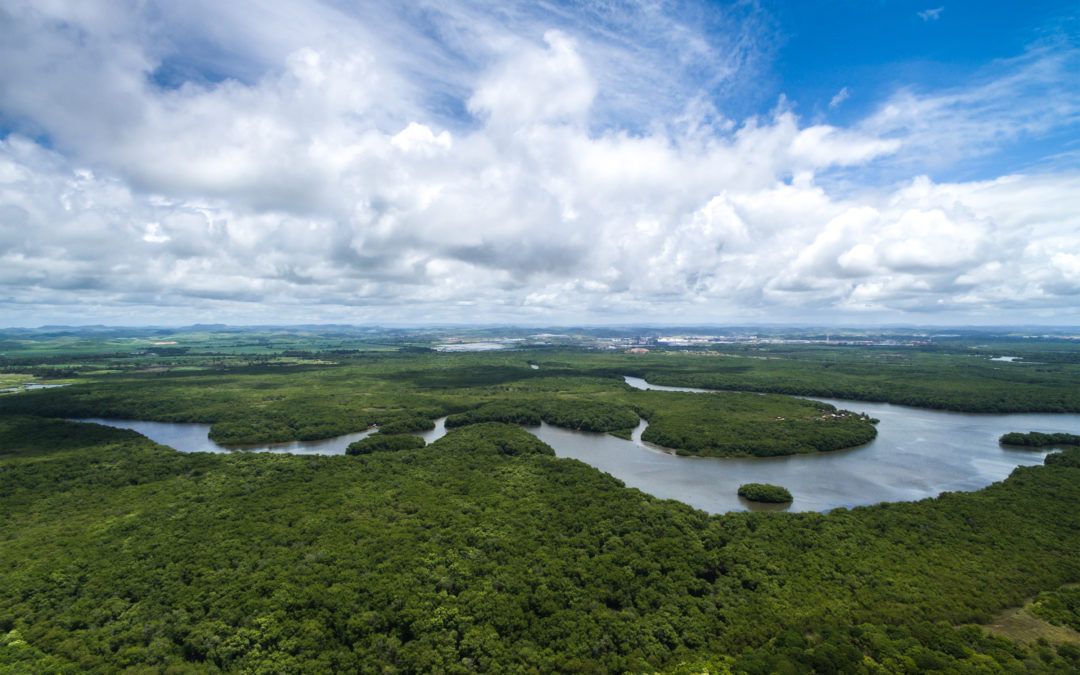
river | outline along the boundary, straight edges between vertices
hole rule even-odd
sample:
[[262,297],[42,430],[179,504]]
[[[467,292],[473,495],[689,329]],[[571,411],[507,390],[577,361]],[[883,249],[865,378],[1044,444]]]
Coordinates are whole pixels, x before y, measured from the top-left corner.
[[[135,431],[160,444],[169,446],[181,452],[197,452],[226,453],[240,451],[308,455],[344,455],[347,447],[352,443],[368,436],[377,431],[377,427],[331,438],[311,441],[295,441],[267,444],[222,446],[208,437],[211,425],[198,423],[170,423],[135,420],[96,418],[78,418],[71,421],[93,423]],[[430,443],[446,434],[445,417],[435,420],[435,429],[416,433]]]
[[[578,459],[656,497],[678,500],[711,513],[744,510],[824,511],[888,501],[910,501],[935,496],[943,491],[974,491],[1008,476],[1015,466],[1040,464],[1047,452],[999,446],[998,437],[1009,431],[1031,431],[1080,433],[1080,414],[968,414],[848,400],[816,399],[879,419],[877,439],[863,446],[837,452],[770,458],[707,458],[678,456],[640,440],[647,423],[640,422],[630,441],[604,434],[577,432],[545,424],[528,430],[555,449],[557,456]],[[350,443],[374,432],[375,428],[330,439],[230,448],[223,447],[208,439],[209,425],[99,419],[82,420],[134,430],[155,441],[184,452],[224,452],[239,450],[302,454],[342,454]],[[739,485],[749,482],[765,482],[783,485],[795,496],[792,504],[782,507],[753,504],[736,496]],[[652,385],[640,378],[626,377],[626,383],[635,388],[723,396],[724,392]],[[434,430],[419,434],[430,443],[446,433],[442,417]]]
[[[835,452],[770,458],[706,458],[677,456],[639,440],[644,424],[635,431],[635,441],[589,439],[586,443],[562,429],[541,430],[538,435],[561,455],[577,458],[655,496],[676,499],[710,512],[778,508],[753,504],[736,496],[739,485],[749,482],[776,483],[789,489],[795,498],[789,509],[795,511],[820,511],[890,501],[909,501],[935,496],[943,491],[974,491],[1008,476],[1015,466],[1040,464],[1048,451],[1001,447],[997,438],[1010,431],[1080,432],[1080,414],[975,414],[950,412],[881,403],[819,398],[814,399],[879,419],[877,438],[864,446]],[[634,388],[722,396],[726,393],[694,388],[653,385],[640,378],[624,378]]]

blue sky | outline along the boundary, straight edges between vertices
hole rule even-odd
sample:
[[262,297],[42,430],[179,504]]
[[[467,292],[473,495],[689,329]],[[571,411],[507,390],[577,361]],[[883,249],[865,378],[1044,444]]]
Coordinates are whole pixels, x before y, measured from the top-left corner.
[[834,93],[845,86],[863,95],[849,99],[847,118],[841,116],[837,121],[849,120],[897,87],[914,86],[929,88],[956,86],[968,78],[982,76],[994,61],[1013,58],[1040,44],[1076,37],[1076,4],[1072,2],[952,2],[946,3],[829,0],[810,3],[771,3],[766,5],[775,13],[783,42],[777,53],[776,68],[782,88],[793,98],[804,102],[811,109],[825,110]]
[[[836,0],[821,2],[778,2],[765,5],[776,18],[780,42],[775,59],[776,87],[795,102],[797,111],[808,117],[821,116],[835,124],[855,123],[898,88],[913,88],[923,92],[953,89],[971,81],[993,78],[1012,60],[1036,50],[1075,47],[1079,28],[1076,2],[955,2],[943,3]],[[936,177],[969,179],[999,175],[1004,166],[1011,170],[1023,169],[1054,152],[1056,145],[1077,142],[1077,127],[1073,123],[1044,138],[1028,139],[999,148],[1000,155],[988,160],[930,171]],[[1080,70],[1074,57],[1066,74],[1080,82]],[[844,88],[848,93],[838,105],[830,108],[830,102]]]
[[236,322],[605,322],[1080,323],[1080,14],[1075,2],[620,2],[348,1],[210,2],[0,0],[0,324]]

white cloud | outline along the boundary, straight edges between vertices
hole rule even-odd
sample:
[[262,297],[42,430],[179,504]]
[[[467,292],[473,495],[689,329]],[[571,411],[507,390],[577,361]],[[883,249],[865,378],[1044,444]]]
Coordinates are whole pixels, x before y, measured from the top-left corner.
[[831,126],[817,125],[800,130],[791,142],[791,154],[797,162],[804,163],[809,167],[822,167],[864,164],[870,160],[896,152],[903,145],[899,139],[885,139],[856,132],[841,130]]
[[917,12],[917,16],[925,22],[938,20],[946,7],[940,6],[941,7],[931,8]]
[[416,122],[410,122],[403,130],[391,137],[390,143],[404,152],[418,152],[429,156],[440,151],[444,151],[450,148],[452,144],[451,135],[446,131],[435,134],[430,127]]
[[894,159],[900,166],[938,169],[994,151],[1008,145],[1032,140],[1056,130],[1075,128],[1080,124],[1080,88],[1071,85],[1080,66],[1080,49],[1067,46],[1059,49],[1036,48],[1014,59],[997,62],[965,86],[931,92],[919,92],[911,88],[901,89],[891,96],[872,114],[857,125],[858,130],[872,137],[900,139],[903,149]]
[[838,91],[830,100],[828,107],[833,110],[838,107],[850,97],[850,90],[845,86]]
[[[230,77],[161,88],[153,80],[165,56],[152,26],[140,21],[139,5],[42,5],[67,14],[52,17],[28,2],[13,9],[0,53],[11,66],[0,73],[0,113],[51,139],[53,148],[15,133],[0,142],[0,284],[11,321],[82,320],[408,321],[637,319],[686,322],[831,318],[869,312],[892,319],[943,311],[998,317],[1003,310],[1077,317],[1080,176],[1067,172],[952,183],[919,178],[881,187],[833,183],[820,176],[906,161],[935,143],[944,155],[1016,136],[1015,125],[1035,133],[1056,123],[1033,106],[1009,107],[993,99],[1023,89],[1020,74],[1038,74],[1045,89],[1058,90],[1053,54],[1021,60],[1005,78],[933,96],[902,93],[854,128],[806,123],[782,103],[772,114],[739,122],[719,118],[692,95],[679,120],[630,129],[596,121],[641,92],[619,84],[655,67],[614,58],[638,53],[622,39],[535,28],[535,17],[515,5],[481,18],[472,4],[448,4],[435,11],[448,42],[475,40],[480,46],[466,58],[422,42],[423,58],[388,47],[408,27],[378,15],[384,35],[331,8],[283,4],[277,18],[245,4],[255,18],[236,35],[245,55]],[[679,55],[715,59],[714,48],[679,23],[664,25],[687,40]],[[427,95],[457,92],[471,119],[440,115]],[[1068,94],[1052,103],[1067,120],[1080,109]]]
[[596,87],[572,39],[556,31],[548,31],[544,36],[544,48],[525,48],[514,54],[482,80],[468,104],[471,111],[486,119],[490,128],[505,130],[512,133],[534,124],[566,123],[583,125],[596,93]]
[[170,241],[171,237],[163,232],[160,223],[147,223],[142,239],[147,242],[156,243],[164,243]]

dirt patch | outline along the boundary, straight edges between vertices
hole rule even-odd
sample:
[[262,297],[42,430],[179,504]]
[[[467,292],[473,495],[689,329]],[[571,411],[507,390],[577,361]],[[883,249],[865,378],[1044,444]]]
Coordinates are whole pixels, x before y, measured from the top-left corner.
[[1013,608],[1006,610],[1000,614],[990,623],[983,626],[989,633],[1018,642],[1029,643],[1042,639],[1054,645],[1067,644],[1080,646],[1080,633],[1068,627],[1054,625],[1032,614],[1030,610],[1033,601],[1029,600],[1023,607]]

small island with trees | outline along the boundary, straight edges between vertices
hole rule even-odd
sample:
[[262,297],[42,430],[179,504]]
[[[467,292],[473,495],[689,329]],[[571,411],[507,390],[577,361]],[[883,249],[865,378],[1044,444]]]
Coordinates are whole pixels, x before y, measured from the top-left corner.
[[378,433],[351,443],[346,450],[347,455],[358,455],[379,452],[391,452],[395,451],[419,449],[426,446],[426,441],[418,436],[404,434],[398,435],[390,435]]
[[777,485],[761,483],[748,483],[740,486],[738,490],[738,495],[743,498],[754,502],[771,503],[789,503],[793,501],[792,495],[786,488]]
[[1017,432],[1007,433],[1000,437],[999,442],[1004,445],[1021,446],[1035,448],[1063,446],[1080,446],[1080,435],[1065,433],[1044,433],[1031,431],[1027,433],[1021,433]]

